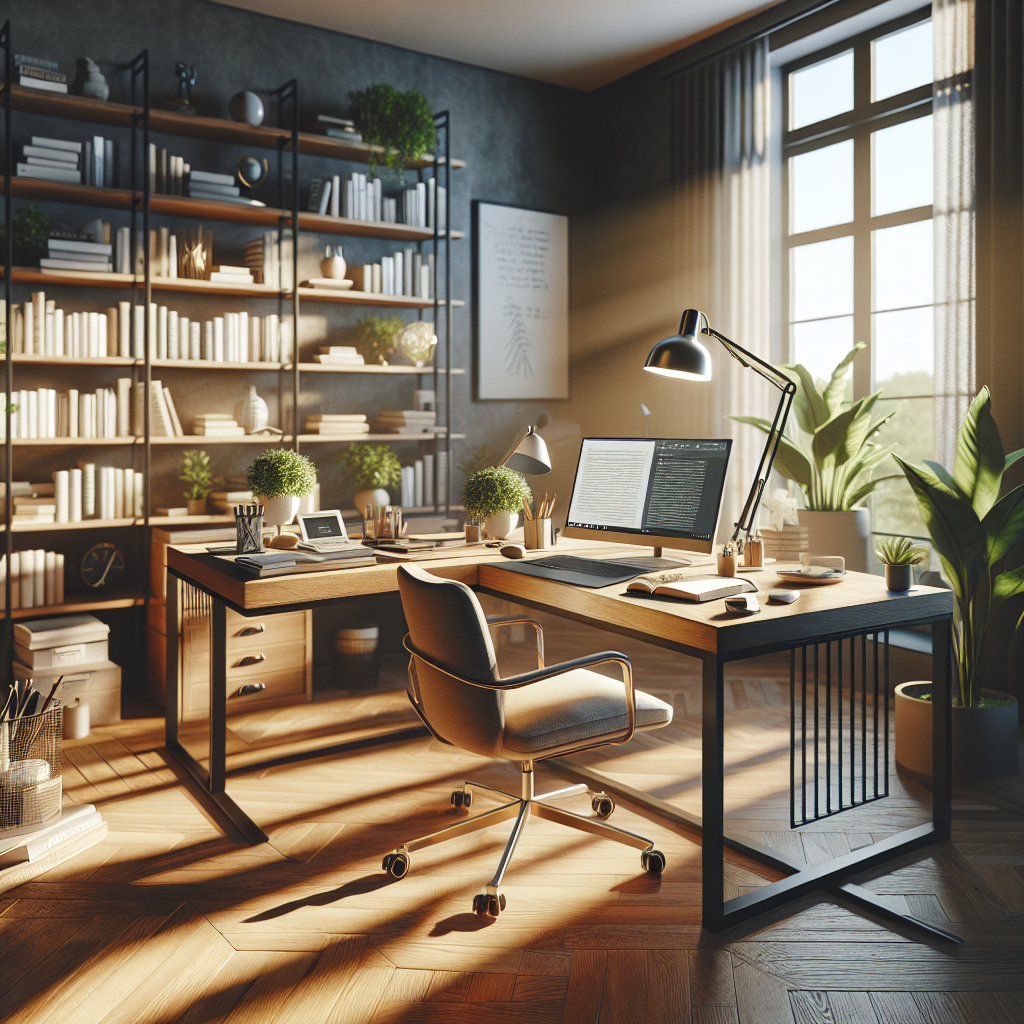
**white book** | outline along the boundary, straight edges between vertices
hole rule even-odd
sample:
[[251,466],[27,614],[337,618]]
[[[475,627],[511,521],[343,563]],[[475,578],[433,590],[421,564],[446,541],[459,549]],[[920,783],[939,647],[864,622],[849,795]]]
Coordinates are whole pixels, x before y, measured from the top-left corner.
[[341,179],[339,175],[334,175],[331,180],[330,205],[330,214],[335,217],[339,217],[341,213],[340,206],[340,191]]
[[21,608],[31,608],[35,606],[34,591],[35,574],[34,569],[35,551],[30,549],[21,552]]
[[231,175],[195,170],[190,170],[190,180],[194,182],[201,182],[209,184],[234,186],[235,178]]
[[174,436],[184,436],[184,431],[175,407],[171,393],[168,389],[163,388],[161,394],[165,401],[173,429]]
[[17,163],[17,176],[69,183],[81,184],[81,173],[76,170],[69,170],[65,171],[54,168],[39,167],[24,163]]
[[173,437],[175,433],[166,400],[163,394],[163,389],[160,381],[153,380],[151,384],[151,435]]
[[93,805],[69,805],[59,817],[42,828],[16,836],[11,836],[0,842],[0,868],[33,861],[76,836],[102,825],[102,817]]
[[333,182],[330,180],[324,180],[320,196],[318,211],[320,215],[326,214],[329,207],[330,199],[333,188],[332,189]]
[[111,472],[113,479],[113,518],[118,519],[125,518],[124,499],[124,474],[122,470],[111,468]]
[[202,182],[197,181],[194,173],[192,177],[195,186],[190,186],[190,196],[197,190],[209,195],[226,196],[240,196],[240,190],[238,186],[228,183],[227,184]]
[[[48,245],[49,255],[56,258],[71,259],[87,262],[110,262],[112,246],[85,242],[70,242],[65,245],[57,244],[63,240],[50,239]],[[90,249],[76,248],[79,246],[90,246]]]
[[57,169],[62,170],[75,169],[74,166],[66,161],[54,160],[46,158],[28,156],[24,158],[24,162],[32,166]]
[[92,184],[98,186],[102,187],[104,180],[104,140],[102,136],[94,136],[93,141],[93,161]]
[[82,143],[34,136],[31,139],[31,146],[49,149],[61,150],[76,154],[82,153]]
[[102,182],[103,186],[110,188],[114,187],[114,182],[115,178],[114,171],[114,141],[110,139],[103,139],[104,148],[103,167],[104,174]]
[[34,600],[34,607],[41,607],[45,606],[46,600],[45,579],[46,553],[44,549],[36,549],[33,564],[34,580],[33,578]]
[[42,257],[40,261],[40,268],[52,270],[67,270],[98,273],[108,273],[112,271],[112,263],[108,261],[102,262],[96,262],[84,259],[77,260]]
[[72,169],[78,169],[78,154],[64,150],[33,145],[24,145],[23,150],[25,158],[31,157],[44,158],[51,161],[56,161]]
[[68,92],[67,84],[52,82],[21,75],[19,78],[19,84],[24,87],[64,94]]
[[79,468],[74,468],[69,471],[69,522],[81,522],[83,518],[83,471]]

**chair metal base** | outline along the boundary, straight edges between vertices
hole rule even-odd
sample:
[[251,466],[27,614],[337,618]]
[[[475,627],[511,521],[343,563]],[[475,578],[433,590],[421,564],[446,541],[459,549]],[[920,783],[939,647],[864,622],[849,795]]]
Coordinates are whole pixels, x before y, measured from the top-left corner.
[[[409,872],[413,852],[459,836],[475,832],[512,818],[515,822],[493,877],[473,900],[473,911],[479,915],[495,917],[505,908],[506,899],[499,889],[528,819],[533,815],[641,850],[641,865],[647,872],[660,873],[665,867],[665,858],[649,839],[609,824],[602,820],[614,811],[614,803],[606,793],[594,790],[584,784],[577,784],[536,796],[533,791],[533,763],[525,760],[522,775],[522,795],[517,797],[480,782],[464,781],[462,789],[453,793],[453,805],[460,806],[471,804],[473,789],[487,790],[506,801],[497,807],[449,825],[400,846],[385,856],[382,867],[395,877],[402,878]],[[585,817],[552,805],[550,801],[584,793],[592,793],[592,805],[599,814],[596,818]],[[462,794],[462,798],[456,805],[456,797]]]

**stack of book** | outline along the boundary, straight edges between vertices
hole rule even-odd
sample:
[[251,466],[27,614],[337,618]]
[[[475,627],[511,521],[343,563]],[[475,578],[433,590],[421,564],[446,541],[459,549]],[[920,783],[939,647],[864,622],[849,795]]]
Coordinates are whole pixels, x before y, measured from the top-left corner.
[[52,493],[48,496],[13,496],[13,514],[11,520],[13,524],[48,524],[56,522],[56,510],[55,499]]
[[77,805],[69,804],[61,814],[43,826],[32,826],[32,831],[21,831],[16,835],[7,834],[0,838],[0,893],[22,884],[39,874],[65,862],[103,839],[107,832],[107,826],[93,804]]
[[236,491],[212,492],[207,497],[208,508],[213,512],[224,513],[230,513],[235,505],[252,503],[254,499],[252,492],[248,490],[234,490]]
[[256,578],[263,578],[307,572],[325,571],[343,568],[352,568],[376,565],[376,559],[372,550],[359,544],[354,544],[350,547],[339,548],[328,553],[318,553],[302,551],[270,551],[251,555],[233,556],[216,556],[233,562],[235,566]]
[[23,144],[23,162],[17,164],[17,176],[42,179],[58,182],[78,184],[82,183],[82,170],[78,164],[82,155],[82,143],[32,136],[30,144]]
[[407,410],[383,411],[374,421],[374,432],[410,435],[425,433],[433,434],[436,423],[436,411]]
[[229,414],[201,414],[194,417],[194,434],[200,436],[244,436],[245,431]]
[[315,356],[316,362],[327,365],[349,366],[360,365],[365,365],[364,357],[351,346],[330,346],[321,348]]
[[188,195],[193,198],[214,199],[246,205],[261,206],[265,205],[261,201],[240,196],[240,189],[235,183],[235,178],[231,175],[195,170],[191,170],[187,176]]
[[17,83],[23,87],[58,93],[67,94],[68,90],[66,76],[59,72],[59,66],[57,62],[25,55],[15,55],[16,72],[19,77]]
[[253,284],[255,279],[249,268],[245,266],[216,265],[212,270],[208,279],[212,282],[224,284]]
[[184,161],[182,157],[169,154],[167,150],[151,143],[149,149],[150,192],[154,193],[180,195],[185,195],[185,184],[190,174],[190,165]]
[[353,121],[322,114],[316,117],[316,128],[327,136],[353,142],[362,142],[362,136],[357,130]]
[[807,527],[796,525],[784,525],[780,530],[762,529],[761,533],[764,545],[764,557],[773,558],[780,562],[800,562],[801,552],[808,552],[808,544]]
[[40,259],[40,266],[42,270],[63,271],[69,270],[99,272],[111,272],[113,245],[92,241],[89,235],[73,232],[52,232],[48,239],[48,256]]
[[314,434],[335,439],[357,439],[369,433],[369,427],[366,414],[319,414],[307,416],[305,429],[307,433]]

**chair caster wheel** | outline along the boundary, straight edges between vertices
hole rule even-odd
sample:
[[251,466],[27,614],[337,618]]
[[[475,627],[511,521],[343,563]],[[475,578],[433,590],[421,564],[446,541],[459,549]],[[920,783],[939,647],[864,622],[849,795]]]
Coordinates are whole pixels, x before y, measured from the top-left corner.
[[651,850],[643,851],[641,855],[641,864],[644,870],[651,874],[660,874],[664,871],[666,864],[666,859],[663,853],[657,850],[653,849]]
[[382,869],[398,880],[407,875],[410,868],[410,858],[407,853],[395,852],[386,854],[382,862]]
[[469,808],[472,803],[472,792],[457,790],[452,793],[450,801],[452,806],[457,808],[462,807]]
[[614,811],[616,806],[614,800],[606,794],[602,793],[593,795],[591,801],[592,809],[598,818],[605,819],[609,817]]
[[500,892],[497,896],[484,893],[475,896],[473,900],[473,912],[478,916],[495,918],[506,908],[506,898],[504,894]]

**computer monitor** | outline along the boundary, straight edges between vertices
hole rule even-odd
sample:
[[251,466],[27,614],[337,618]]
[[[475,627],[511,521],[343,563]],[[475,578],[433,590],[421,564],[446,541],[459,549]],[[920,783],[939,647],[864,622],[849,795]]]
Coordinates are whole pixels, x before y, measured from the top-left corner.
[[564,533],[568,537],[682,549],[705,553],[713,552],[732,440],[726,439],[631,439],[585,438],[582,442]]

